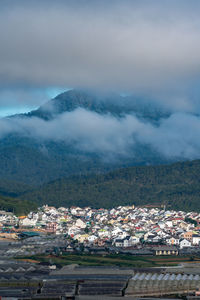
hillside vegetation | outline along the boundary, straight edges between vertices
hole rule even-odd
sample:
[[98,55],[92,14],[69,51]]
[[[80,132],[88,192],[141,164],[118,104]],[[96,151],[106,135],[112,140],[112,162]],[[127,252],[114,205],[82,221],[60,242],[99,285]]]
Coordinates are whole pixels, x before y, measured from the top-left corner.
[[25,200],[16,199],[8,197],[0,196],[0,210],[5,210],[5,211],[14,213],[16,215],[23,215],[31,211],[31,210],[35,210],[37,208],[37,204],[29,201]]
[[93,207],[105,207],[109,208],[114,206],[131,204],[140,205],[159,203],[166,204],[170,208],[186,210],[196,210],[200,211],[200,160],[195,161],[176,163],[171,165],[153,166],[142,166],[126,168],[104,174],[86,177],[77,177],[63,178],[44,185],[38,189],[23,193],[20,198],[33,201],[39,204],[49,204],[59,206],[70,206],[74,205],[85,206],[89,205]]

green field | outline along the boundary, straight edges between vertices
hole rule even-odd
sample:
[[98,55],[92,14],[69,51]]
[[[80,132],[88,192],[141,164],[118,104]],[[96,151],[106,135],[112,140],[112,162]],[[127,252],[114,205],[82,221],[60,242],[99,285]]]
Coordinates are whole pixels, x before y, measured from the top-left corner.
[[60,256],[48,255],[41,255],[26,257],[23,258],[23,260],[31,259],[38,262],[48,262],[62,266],[71,264],[75,264],[89,266],[108,266],[131,267],[141,268],[150,267],[173,266],[175,266],[182,262],[189,263],[200,263],[200,257],[183,257],[167,256],[169,257],[161,256],[156,257],[154,256],[143,256],[121,255],[117,254],[113,255],[108,255],[102,256],[98,255],[76,254],[64,254]]

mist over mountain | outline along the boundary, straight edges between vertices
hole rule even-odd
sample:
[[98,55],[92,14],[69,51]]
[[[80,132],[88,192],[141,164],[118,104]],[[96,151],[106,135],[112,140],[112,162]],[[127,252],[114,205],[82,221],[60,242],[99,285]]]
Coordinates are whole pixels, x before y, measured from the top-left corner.
[[92,91],[82,90],[71,90],[60,94],[53,99],[43,105],[38,109],[27,114],[27,116],[34,116],[42,118],[46,120],[52,119],[56,117],[56,116],[65,112],[71,112],[79,108],[85,109],[99,114],[110,114],[116,117],[122,117],[128,114],[134,114],[138,117],[151,120],[158,120],[162,117],[166,117],[169,116],[169,112],[165,109],[158,105],[153,104],[148,101],[147,100],[132,96],[122,96],[118,94],[111,93],[109,94],[96,92]]
[[95,93],[90,91],[70,90],[59,95],[37,109],[26,114],[14,115],[0,120],[0,177],[10,180],[20,181],[31,184],[41,184],[64,176],[103,172],[117,168],[138,165],[151,165],[168,163],[180,160],[199,159],[200,142],[196,138],[200,133],[200,116],[189,113],[170,111],[160,105],[147,100],[138,98],[134,96],[123,96],[112,94]]
[[[0,0],[0,179],[0,208],[16,211],[19,205],[23,209],[23,201],[27,199],[37,203],[91,205],[111,207],[115,204],[167,202],[175,208],[199,209],[199,182],[198,177],[200,165],[200,87],[199,83],[200,65],[200,1],[194,0],[141,1],[135,0],[78,0],[42,0]],[[36,203],[29,202],[24,205],[26,211]]]

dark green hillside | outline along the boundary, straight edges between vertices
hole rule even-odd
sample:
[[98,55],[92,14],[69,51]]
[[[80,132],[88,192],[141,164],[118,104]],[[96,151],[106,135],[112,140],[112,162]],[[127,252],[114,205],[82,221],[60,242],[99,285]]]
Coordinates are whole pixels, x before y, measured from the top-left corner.
[[4,179],[1,179],[0,182],[0,195],[8,197],[12,197],[15,198],[24,193],[29,191],[33,189],[34,188],[30,186],[20,182],[12,181]]
[[14,137],[9,137],[0,143],[0,188],[1,190],[1,182],[6,180],[9,181],[14,181],[24,183],[24,187],[28,185],[34,186],[43,184],[61,177],[66,177],[75,174],[82,174],[103,172],[111,169],[112,165],[107,163],[103,164],[102,160],[95,155],[88,157],[87,154],[82,154],[63,143],[58,143],[50,142],[40,145],[39,142],[26,138]]
[[120,205],[133,204],[140,205],[154,203],[165,203],[171,208],[186,210],[200,210],[200,160],[195,161],[176,163],[171,165],[155,166],[144,166],[125,168],[102,175],[96,175],[88,177],[74,177],[61,179],[47,184],[36,190],[31,192],[25,193],[21,198],[35,201],[41,204],[46,203],[58,206],[67,206],[74,205],[85,206],[89,205],[93,207],[111,207]]
[[0,210],[4,210],[8,212],[12,212],[17,215],[25,214],[31,211],[31,210],[35,210],[37,207],[36,203],[30,202],[31,201],[17,199],[1,196],[0,197]]
[[162,164],[164,161],[157,152],[155,157],[155,151],[151,151],[148,146],[141,146],[135,147],[134,152],[133,159],[129,158],[119,157],[115,160],[111,161],[105,161],[97,154],[84,152],[69,145],[64,142],[59,142],[49,141],[44,143],[35,139],[24,137],[10,135],[2,140],[0,143],[0,181],[5,180],[20,182],[26,185],[37,186],[44,184],[57,179],[74,175],[84,175],[102,173],[115,169],[126,167],[130,165],[144,165],[147,161],[151,164]]

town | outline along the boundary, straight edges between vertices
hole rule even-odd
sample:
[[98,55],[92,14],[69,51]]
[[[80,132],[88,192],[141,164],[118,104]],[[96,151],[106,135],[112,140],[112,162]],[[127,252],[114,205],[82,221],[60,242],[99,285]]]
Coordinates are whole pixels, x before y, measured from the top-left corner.
[[4,299],[15,296],[16,299],[63,299],[93,299],[98,296],[104,299],[120,299],[136,297],[173,296],[177,294],[183,296],[200,294],[200,276],[199,272],[200,242],[200,214],[196,212],[188,212],[169,210],[164,207],[150,207],[121,206],[110,209],[96,209],[89,207],[82,208],[73,206],[68,208],[44,205],[26,216],[17,216],[10,212],[0,211],[0,279],[1,283],[0,296]]
[[61,251],[71,252],[76,251],[88,253],[104,254],[108,253],[123,253],[139,255],[174,255],[200,252],[199,244],[200,242],[200,213],[168,210],[164,208],[149,207],[121,206],[110,209],[94,209],[90,207],[80,208],[75,206],[68,208],[62,207],[56,208],[48,205],[44,205],[34,212],[30,212],[27,216],[17,216],[10,212],[0,211],[0,242],[10,241],[10,247],[0,248],[0,254],[5,256],[32,255],[42,253],[49,253],[57,251]]

